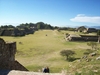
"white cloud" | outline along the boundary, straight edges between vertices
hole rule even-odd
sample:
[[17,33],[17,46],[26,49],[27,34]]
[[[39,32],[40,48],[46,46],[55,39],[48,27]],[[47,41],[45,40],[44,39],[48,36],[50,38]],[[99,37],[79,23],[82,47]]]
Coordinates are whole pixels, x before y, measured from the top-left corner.
[[85,14],[78,14],[77,17],[81,17],[86,15]]
[[84,22],[91,23],[100,24],[100,16],[87,16],[84,14],[79,14],[74,18],[70,19],[71,21],[76,22]]

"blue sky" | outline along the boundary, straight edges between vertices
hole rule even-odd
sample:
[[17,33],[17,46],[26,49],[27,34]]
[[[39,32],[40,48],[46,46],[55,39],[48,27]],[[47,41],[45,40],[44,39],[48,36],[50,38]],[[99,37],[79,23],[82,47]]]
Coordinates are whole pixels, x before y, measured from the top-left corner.
[[84,25],[91,26],[96,26],[96,25],[100,26],[100,0],[0,0],[0,25],[7,25],[12,24],[10,25],[15,25],[15,26],[20,24],[23,23],[33,23],[42,22],[50,24],[53,26],[62,26],[66,27],[67,25],[67,27],[72,26],[80,26]]

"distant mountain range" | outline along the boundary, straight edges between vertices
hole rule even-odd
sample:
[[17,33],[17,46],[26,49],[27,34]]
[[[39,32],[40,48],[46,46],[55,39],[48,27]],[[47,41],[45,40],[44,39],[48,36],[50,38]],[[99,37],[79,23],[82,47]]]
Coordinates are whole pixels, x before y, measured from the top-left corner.
[[83,26],[87,28],[91,28],[100,29],[100,26],[90,26],[86,25],[82,25],[80,26],[70,26],[68,27],[77,28]]
[[[84,27],[89,28],[93,28],[100,29],[100,26],[91,26],[83,25]],[[77,28],[81,26],[79,26],[74,27]]]
[[100,26],[84,26],[88,28],[93,28],[100,29]]

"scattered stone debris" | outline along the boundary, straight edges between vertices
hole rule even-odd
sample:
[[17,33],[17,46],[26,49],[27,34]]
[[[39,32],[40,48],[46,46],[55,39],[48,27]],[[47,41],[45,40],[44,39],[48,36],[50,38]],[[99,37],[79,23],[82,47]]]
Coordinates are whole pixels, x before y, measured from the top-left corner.
[[96,60],[100,60],[100,56],[96,58]]
[[96,55],[95,51],[94,53],[91,53],[90,56],[95,56]]

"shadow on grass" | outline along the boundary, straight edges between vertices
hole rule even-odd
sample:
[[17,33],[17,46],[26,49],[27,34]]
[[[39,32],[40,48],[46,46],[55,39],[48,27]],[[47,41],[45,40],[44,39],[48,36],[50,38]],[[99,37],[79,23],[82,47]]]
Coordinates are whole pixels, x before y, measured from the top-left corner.
[[75,58],[71,57],[66,61],[72,62],[78,59],[81,59],[79,58]]

